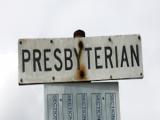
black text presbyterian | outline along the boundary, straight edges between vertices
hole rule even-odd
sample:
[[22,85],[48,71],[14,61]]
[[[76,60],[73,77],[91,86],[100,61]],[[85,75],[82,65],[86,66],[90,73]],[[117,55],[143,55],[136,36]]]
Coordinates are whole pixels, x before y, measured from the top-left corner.
[[[29,63],[31,64],[30,71],[37,72],[46,71],[56,71],[67,70],[71,70],[73,69],[73,65],[76,64],[76,68],[79,69],[81,63],[80,58],[81,56],[79,51],[75,48],[65,48],[61,49],[59,48],[56,48],[52,49],[40,49],[42,50],[36,49],[31,49],[33,50],[27,49],[22,49],[22,72],[25,72],[28,64]],[[136,67],[140,66],[139,53],[139,47],[137,43],[136,45],[124,46],[116,46],[112,47],[108,46],[102,47],[88,47],[84,48],[82,52],[85,56],[84,56],[87,61],[86,60],[87,65],[85,66],[89,69],[104,69],[111,68],[130,67]],[[104,64],[99,61],[104,61],[105,64]],[[73,60],[73,57],[76,57],[76,59]],[[54,64],[49,64],[49,63],[53,63]]]

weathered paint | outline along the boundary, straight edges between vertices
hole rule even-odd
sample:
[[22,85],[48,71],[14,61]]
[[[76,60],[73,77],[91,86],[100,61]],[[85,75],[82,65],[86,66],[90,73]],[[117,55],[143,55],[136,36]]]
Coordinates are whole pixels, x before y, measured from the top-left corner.
[[84,45],[83,41],[80,40],[78,43],[79,51],[79,57],[78,58],[80,63],[78,64],[80,64],[80,68],[75,71],[77,71],[75,75],[76,76],[75,79],[82,81],[83,80],[87,80],[87,71],[86,66],[82,63],[83,61],[82,54],[84,53],[82,53],[84,50]]
[[82,81],[86,80],[85,81],[88,79],[87,78],[87,71],[85,65],[81,64],[80,65],[80,69],[76,70],[75,77],[75,79]]
[[104,80],[127,79],[132,79],[143,78],[142,50],[141,45],[141,39],[139,35],[124,35],[122,36],[108,36],[96,37],[74,38],[70,38],[36,39],[20,39],[18,44],[19,64],[19,84],[31,84],[44,83],[65,82],[78,82],[85,81]]

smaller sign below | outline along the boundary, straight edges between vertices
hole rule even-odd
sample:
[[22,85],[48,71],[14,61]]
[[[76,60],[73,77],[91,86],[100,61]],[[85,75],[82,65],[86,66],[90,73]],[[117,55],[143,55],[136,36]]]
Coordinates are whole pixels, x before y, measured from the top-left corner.
[[115,83],[92,83],[94,84],[86,83],[81,83],[77,84],[75,83],[65,84],[61,84],[45,85],[44,89],[45,93],[45,120],[120,120],[119,97],[119,92],[118,83],[114,82]]
[[136,79],[143,78],[142,50],[141,43],[141,39],[139,35],[124,35],[120,36],[107,36],[97,37],[75,38],[70,38],[36,39],[20,39],[18,44],[19,66],[19,85],[28,84],[48,83],[61,82],[74,82],[95,81],[99,80],[132,79]]

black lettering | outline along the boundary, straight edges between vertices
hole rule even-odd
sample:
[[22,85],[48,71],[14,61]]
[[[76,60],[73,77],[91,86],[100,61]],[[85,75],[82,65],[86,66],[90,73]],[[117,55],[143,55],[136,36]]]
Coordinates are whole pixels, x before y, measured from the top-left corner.
[[28,62],[30,59],[30,51],[28,50],[22,50],[22,71],[25,72],[25,62]]
[[131,46],[130,46],[131,54],[131,58],[132,68],[134,65],[134,60],[132,59],[135,59],[138,67],[140,65],[139,62],[139,52],[138,45],[136,45],[136,53],[132,44]]
[[[71,49],[66,49],[68,48],[64,49],[64,53],[65,61],[65,70],[71,70],[73,66],[73,62],[71,58],[72,58],[72,53]],[[68,63],[70,63],[70,67],[69,64]]]
[[46,56],[47,52],[48,53],[52,51],[49,49],[44,49],[44,71],[51,71],[52,70],[51,67],[47,67],[47,61],[49,61],[49,57]]
[[55,65],[54,66],[56,70],[57,71],[63,70],[62,69],[62,65],[63,66],[62,62],[59,56],[57,56],[57,53],[61,53],[61,50],[57,48],[56,48],[54,52],[54,56],[59,62],[59,66]]
[[95,59],[96,69],[100,69],[104,67],[102,65],[98,65],[98,59],[100,59],[100,57],[97,53],[97,51],[103,49],[100,47],[95,47]]
[[103,48],[105,49],[105,64],[107,69],[108,67],[108,60],[109,60],[111,68],[113,68],[113,65],[111,57],[112,57],[112,51],[111,47],[107,47]]
[[123,67],[123,63],[126,62],[127,67],[129,67],[128,57],[127,56],[126,48],[127,47],[123,46],[122,51],[121,63],[121,67]]
[[88,61],[88,69],[90,69],[90,51],[93,49],[91,48],[85,48],[85,51],[87,51]]
[[76,49],[75,47],[74,50],[77,60],[77,69],[80,69],[80,57],[81,55],[79,51],[79,55]]
[[33,70],[35,73],[36,69],[36,62],[37,64],[40,72],[41,71],[42,71],[40,62],[41,56],[41,51],[37,49],[34,49],[33,52]]
[[116,67],[118,67],[118,55],[117,46],[115,46],[115,53],[116,63]]

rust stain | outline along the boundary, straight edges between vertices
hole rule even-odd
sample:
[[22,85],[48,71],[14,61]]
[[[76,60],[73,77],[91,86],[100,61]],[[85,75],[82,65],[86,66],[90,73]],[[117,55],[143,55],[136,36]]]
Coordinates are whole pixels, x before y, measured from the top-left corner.
[[76,80],[87,80],[87,73],[85,65],[81,64],[80,67],[81,68],[76,71],[76,77],[75,75]]
[[84,45],[82,41],[80,41],[78,42],[79,52],[79,61],[81,59],[83,48],[84,50]]
[[84,45],[82,41],[79,41],[78,45],[80,50],[82,50],[84,47]]
[[78,57],[79,60],[80,68],[76,70],[75,77],[76,80],[87,80],[87,70],[85,65],[83,64],[82,59],[82,53],[84,49],[84,45],[83,41],[80,40],[78,43],[79,51],[79,59]]

